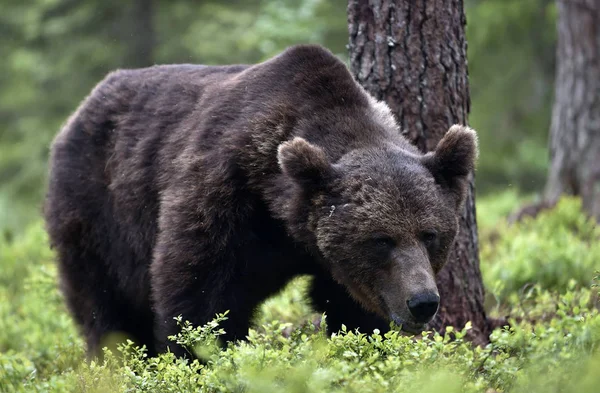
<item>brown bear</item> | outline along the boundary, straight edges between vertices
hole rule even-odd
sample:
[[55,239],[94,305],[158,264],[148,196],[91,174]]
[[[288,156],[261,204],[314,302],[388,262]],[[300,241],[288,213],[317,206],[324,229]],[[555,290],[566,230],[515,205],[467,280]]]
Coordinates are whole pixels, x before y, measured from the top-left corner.
[[456,234],[468,177],[476,158],[476,133],[465,126],[452,126],[433,153],[422,154],[404,138],[388,107],[367,94],[354,80],[344,63],[320,46],[299,45],[261,64],[225,66],[169,65],[113,72],[97,85],[58,134],[52,145],[48,194],[44,209],[49,236],[58,256],[61,287],[73,316],[85,334],[89,355],[97,354],[102,338],[110,332],[123,332],[148,347],[150,354],[170,350],[181,356],[185,350],[166,339],[177,331],[176,316],[200,326],[228,309],[230,318],[224,323],[226,341],[245,338],[254,308],[297,275],[313,275],[310,296],[316,310],[327,313],[329,330],[337,331],[342,323],[351,329],[387,331],[392,320],[408,331],[421,331],[436,313],[439,301],[434,275],[445,263]]

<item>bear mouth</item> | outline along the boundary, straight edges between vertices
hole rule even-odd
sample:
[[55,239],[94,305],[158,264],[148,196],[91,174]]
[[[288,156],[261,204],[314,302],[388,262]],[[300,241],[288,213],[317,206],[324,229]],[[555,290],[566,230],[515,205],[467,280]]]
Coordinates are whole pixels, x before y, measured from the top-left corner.
[[419,323],[415,323],[410,321],[406,321],[401,318],[397,314],[393,313],[391,316],[391,320],[397,325],[401,327],[401,330],[408,333],[417,334],[421,333],[426,330],[427,324]]
[[418,323],[406,320],[401,317],[396,313],[391,311],[384,299],[380,294],[379,298],[380,302],[380,306],[388,316],[388,318],[401,328],[401,331],[412,334],[419,334],[426,330],[428,324],[422,323]]

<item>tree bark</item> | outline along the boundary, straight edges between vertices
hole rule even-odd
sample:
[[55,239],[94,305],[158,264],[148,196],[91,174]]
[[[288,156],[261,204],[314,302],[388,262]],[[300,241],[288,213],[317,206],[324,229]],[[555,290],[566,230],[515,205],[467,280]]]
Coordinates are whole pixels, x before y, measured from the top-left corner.
[[596,0],[557,0],[558,14],[557,28],[558,32],[556,80],[555,85],[555,96],[550,133],[550,165],[545,194],[547,200],[556,201],[562,193],[581,196],[585,210],[600,222],[600,2]]
[[[386,102],[390,106],[406,136],[424,152],[433,150],[450,126],[456,123],[466,124],[470,105],[466,53],[465,25],[466,21],[462,0],[350,0],[348,7],[351,69],[356,79],[375,97]],[[437,277],[441,300],[439,313],[430,326],[442,332],[446,326],[453,326],[460,329],[470,320],[473,327],[469,334],[470,339],[479,344],[487,343],[491,328],[484,309],[484,290],[479,266],[477,226],[475,212],[474,179],[471,173],[468,196],[460,220],[460,227],[455,246],[446,265]]]

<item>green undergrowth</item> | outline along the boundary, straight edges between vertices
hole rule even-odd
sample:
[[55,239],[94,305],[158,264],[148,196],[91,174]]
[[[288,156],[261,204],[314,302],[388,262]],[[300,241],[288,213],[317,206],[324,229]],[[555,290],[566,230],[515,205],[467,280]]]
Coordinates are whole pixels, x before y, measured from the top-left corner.
[[222,331],[218,324],[229,314],[215,316],[214,322],[200,328],[179,320],[182,330],[174,339],[199,355],[203,363],[174,359],[170,353],[149,359],[143,350],[126,343],[113,352],[107,350],[103,362],[85,362],[83,342],[69,316],[57,288],[56,270],[42,225],[38,222],[19,238],[0,240],[0,392],[303,392],[521,392],[525,393],[568,392],[593,393],[600,387],[600,317],[598,311],[598,278],[600,251],[597,245],[598,229],[582,214],[579,200],[568,198],[561,200],[557,207],[533,219],[509,226],[503,218],[520,198],[514,195],[502,195],[478,201],[478,217],[485,216],[487,208],[495,219],[481,219],[481,267],[488,294],[494,301],[487,310],[490,315],[507,318],[507,326],[495,330],[487,347],[476,347],[463,340],[470,326],[453,328],[444,336],[436,334],[411,337],[392,331],[384,335],[345,331],[328,338],[322,331],[327,319],[311,311],[305,299],[307,277],[296,279],[279,295],[267,301],[258,311],[247,341],[230,344],[223,350],[217,344]]
[[543,210],[535,219],[527,217],[521,221],[511,224],[502,219],[480,242],[483,278],[487,288],[502,302],[509,300],[515,302],[522,292],[532,285],[537,285],[545,289],[561,292],[578,287],[591,287],[594,271],[600,269],[600,226],[597,226],[593,218],[589,218],[582,212],[580,200],[572,197],[563,197],[552,210]]

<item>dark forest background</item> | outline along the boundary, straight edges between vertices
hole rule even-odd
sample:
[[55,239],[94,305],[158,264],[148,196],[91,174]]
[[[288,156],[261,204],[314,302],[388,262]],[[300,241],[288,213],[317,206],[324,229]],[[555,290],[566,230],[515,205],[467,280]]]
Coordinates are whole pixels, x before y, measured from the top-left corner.
[[[240,0],[234,1],[146,0],[121,1],[113,0],[2,0],[0,17],[0,232],[18,232],[39,216],[45,185],[49,144],[61,125],[98,81],[113,69],[169,63],[192,63],[215,64],[260,62],[297,43],[320,43],[347,61],[348,32],[345,0]],[[556,3],[550,0],[466,0],[468,50],[471,99],[470,124],[479,131],[481,150],[476,182],[478,195],[485,195],[512,188],[517,193],[530,194],[542,191],[546,179],[548,158],[548,135],[554,86],[556,31]]]

